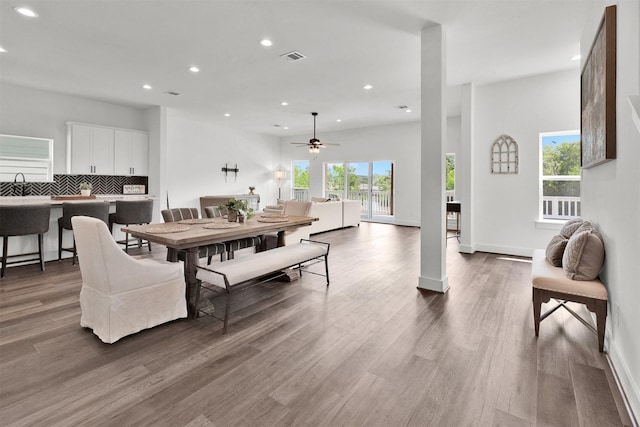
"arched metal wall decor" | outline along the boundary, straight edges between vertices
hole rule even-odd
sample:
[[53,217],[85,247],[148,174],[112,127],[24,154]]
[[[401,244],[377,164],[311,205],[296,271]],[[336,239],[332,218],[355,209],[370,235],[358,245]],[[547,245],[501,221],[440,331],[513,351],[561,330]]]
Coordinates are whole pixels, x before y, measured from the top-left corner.
[[496,174],[518,174],[519,153],[518,144],[510,135],[502,134],[494,142],[491,149],[491,173]]

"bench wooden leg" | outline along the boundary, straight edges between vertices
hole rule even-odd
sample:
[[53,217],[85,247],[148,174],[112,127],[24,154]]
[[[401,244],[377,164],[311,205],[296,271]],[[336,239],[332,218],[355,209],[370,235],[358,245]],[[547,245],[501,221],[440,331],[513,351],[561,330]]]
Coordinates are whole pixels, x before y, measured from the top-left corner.
[[539,327],[541,319],[541,312],[542,298],[541,291],[536,288],[532,288],[533,290],[532,298],[533,306],[534,326],[535,332],[535,336],[538,337],[539,335]]
[[603,352],[604,346],[604,339],[606,326],[607,306],[607,300],[596,300],[595,304],[597,324],[597,330],[599,349],[600,352]]

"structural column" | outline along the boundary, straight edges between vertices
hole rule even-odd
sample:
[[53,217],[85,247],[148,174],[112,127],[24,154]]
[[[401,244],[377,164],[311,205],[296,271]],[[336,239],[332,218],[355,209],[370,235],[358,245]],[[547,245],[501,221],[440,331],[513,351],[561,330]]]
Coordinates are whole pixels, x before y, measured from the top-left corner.
[[448,281],[446,271],[445,158],[446,124],[445,91],[446,80],[445,45],[444,28],[439,24],[423,29],[421,40],[421,195],[421,236],[420,275],[417,288],[445,293],[448,289]]
[[475,252],[474,224],[473,223],[474,193],[475,193],[473,176],[474,174],[474,143],[473,139],[474,135],[474,101],[475,87],[471,84],[462,85],[461,104],[461,152],[456,155],[456,194],[461,203],[461,234],[460,239],[459,252],[471,254]]

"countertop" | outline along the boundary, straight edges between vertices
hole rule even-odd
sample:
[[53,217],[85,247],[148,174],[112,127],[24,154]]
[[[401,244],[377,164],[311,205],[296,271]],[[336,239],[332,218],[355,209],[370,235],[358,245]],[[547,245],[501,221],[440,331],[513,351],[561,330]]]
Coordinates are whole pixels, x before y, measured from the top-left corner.
[[78,202],[85,202],[90,201],[115,203],[116,200],[133,200],[156,199],[154,196],[137,194],[133,195],[111,194],[96,194],[96,199],[91,199],[71,200],[67,201],[63,200],[53,200],[51,196],[14,196],[0,197],[0,205],[24,205],[48,203],[54,206],[61,206],[63,202],[67,202],[71,203]]

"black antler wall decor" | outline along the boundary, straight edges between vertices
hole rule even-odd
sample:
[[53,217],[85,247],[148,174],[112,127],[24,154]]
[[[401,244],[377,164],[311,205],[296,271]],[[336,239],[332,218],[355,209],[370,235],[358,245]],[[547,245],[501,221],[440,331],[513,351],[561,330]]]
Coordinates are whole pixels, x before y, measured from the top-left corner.
[[228,167],[228,163],[225,163],[225,166],[221,169],[223,173],[224,171],[225,177],[225,182],[227,182],[227,176],[229,172],[233,172],[234,174],[234,182],[238,181],[237,180],[237,175],[239,171],[239,170],[236,163],[234,168],[230,168]]

